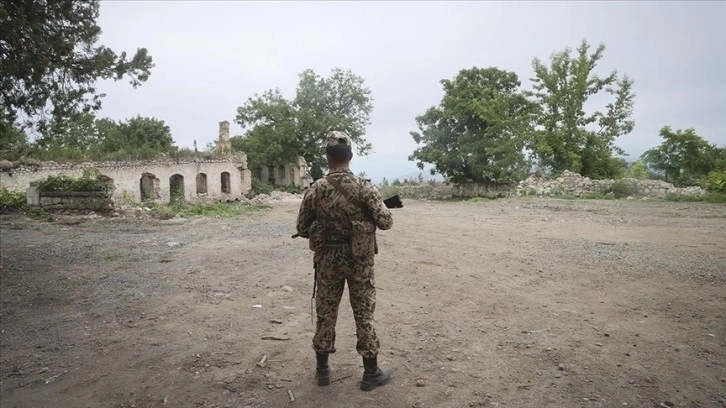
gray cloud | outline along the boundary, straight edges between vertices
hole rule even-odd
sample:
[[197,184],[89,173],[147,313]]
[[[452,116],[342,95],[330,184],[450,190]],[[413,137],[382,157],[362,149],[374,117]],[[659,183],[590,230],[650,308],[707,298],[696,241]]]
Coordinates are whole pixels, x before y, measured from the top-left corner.
[[[374,96],[374,110],[368,136],[376,154],[357,160],[359,168],[375,178],[415,172],[415,165],[406,159],[416,146],[407,132],[415,129],[415,117],[440,101],[442,92],[439,80],[453,77],[462,68],[495,66],[518,73],[524,87],[528,87],[533,57],[546,61],[552,52],[576,47],[583,38],[592,44],[605,43],[608,47],[597,71],[604,75],[615,69],[634,78],[636,130],[617,141],[632,157],[659,143],[658,130],[665,125],[680,128],[693,127],[711,143],[726,144],[726,25],[726,2],[311,2],[103,2],[101,8],[102,43],[119,51],[147,47],[157,65],[149,81],[136,91],[125,84],[105,83],[99,87],[108,94],[101,115],[121,120],[138,114],[166,120],[179,146],[204,145],[216,138],[218,121],[234,119],[236,108],[252,95],[276,87],[292,97],[300,72],[308,68],[326,76],[334,66],[350,70],[364,77]],[[237,125],[232,125],[232,133],[242,133]]]

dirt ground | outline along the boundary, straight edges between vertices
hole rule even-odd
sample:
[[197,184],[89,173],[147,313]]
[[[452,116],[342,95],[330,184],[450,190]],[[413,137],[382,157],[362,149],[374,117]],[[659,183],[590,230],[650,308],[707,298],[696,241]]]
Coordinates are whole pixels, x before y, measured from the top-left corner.
[[405,201],[405,208],[394,210],[394,229],[379,233],[380,254],[376,260],[376,283],[379,288],[376,325],[383,347],[378,361],[394,370],[391,384],[367,393],[357,389],[363,365],[355,350],[354,325],[346,292],[338,324],[337,353],[332,356],[333,382],[328,388],[315,386],[310,307],[312,263],[306,240],[291,238],[299,202],[277,203],[273,208],[229,219],[201,218],[152,219],[63,216],[54,223],[32,221],[16,214],[1,218],[0,405],[10,407],[618,407],[726,407],[726,206],[695,203],[521,199],[476,202]]

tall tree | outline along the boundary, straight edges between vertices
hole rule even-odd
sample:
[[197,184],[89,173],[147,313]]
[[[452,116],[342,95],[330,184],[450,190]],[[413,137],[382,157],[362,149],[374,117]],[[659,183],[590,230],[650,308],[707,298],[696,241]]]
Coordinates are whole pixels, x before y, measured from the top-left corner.
[[20,1],[3,1],[0,5],[0,33],[0,85],[2,112],[0,119],[0,133],[15,123],[19,114],[25,116],[21,121],[23,127],[36,127],[44,134],[49,124],[54,132],[59,134],[69,120],[80,113],[100,109],[103,95],[96,92],[96,80],[129,78],[131,84],[134,88],[147,80],[153,65],[151,57],[144,48],[139,49],[130,60],[125,51],[118,55],[111,49],[97,44],[101,30],[96,23],[99,13],[99,0],[24,0]]
[[245,104],[238,108],[236,121],[245,131],[244,135],[231,138],[233,149],[244,149],[252,166],[277,165],[295,162],[300,155],[307,161],[311,174],[315,178],[321,177],[327,166],[325,159],[325,135],[332,130],[344,130],[350,135],[359,155],[367,155],[371,149],[370,143],[364,138],[366,126],[370,124],[369,118],[372,110],[372,99],[370,90],[365,86],[363,78],[350,71],[335,68],[327,79],[310,70],[306,70],[300,74],[295,99],[287,100],[278,89],[270,90],[248,99]]
[[416,143],[422,145],[414,151],[408,160],[416,160],[418,168],[423,169],[425,163],[431,163],[435,166],[431,173],[439,172],[455,182],[473,181],[494,184],[503,184],[521,179],[526,174],[527,164],[523,152],[527,138],[531,134],[534,106],[519,90],[520,83],[515,73],[493,68],[474,68],[463,70],[452,80],[441,80],[445,94],[440,104],[430,108],[422,115],[415,118],[420,132],[409,132]]
[[58,130],[49,130],[36,140],[37,147],[48,150],[61,149],[75,149],[82,153],[87,153],[89,149],[97,145],[99,141],[95,124],[96,120],[94,115],[88,112],[76,115],[72,119],[67,121],[66,125],[62,128]]
[[[535,76],[532,80],[534,90],[531,94],[540,107],[537,123],[538,127],[531,148],[540,165],[549,171],[557,173],[566,170],[577,172],[584,176],[599,178],[611,177],[619,171],[619,166],[613,159],[613,153],[623,154],[623,150],[614,145],[615,140],[620,136],[630,133],[634,127],[634,122],[631,118],[635,96],[632,91],[633,81],[626,76],[618,77],[616,70],[601,79],[594,71],[605,50],[605,45],[599,45],[593,54],[588,54],[590,46],[584,39],[573,58],[569,48],[552,54],[550,66],[545,65],[538,58],[533,61]],[[611,101],[606,104],[604,110],[594,110],[588,114],[585,107],[591,105],[590,98],[602,92],[611,95]]]
[[695,133],[695,129],[678,130],[674,132],[668,125],[660,129],[660,135],[664,140],[660,145],[643,153],[641,158],[649,168],[661,173],[665,180],[679,186],[695,184],[700,177],[704,176],[719,165],[718,158],[720,149],[711,145],[704,139]]

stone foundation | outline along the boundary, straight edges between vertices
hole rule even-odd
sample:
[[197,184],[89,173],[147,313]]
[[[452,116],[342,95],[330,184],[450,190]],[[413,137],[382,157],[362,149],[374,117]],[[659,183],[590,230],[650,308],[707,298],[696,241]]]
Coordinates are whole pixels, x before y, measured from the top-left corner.
[[106,193],[100,192],[36,192],[37,196],[31,197],[29,188],[28,202],[35,201],[42,209],[54,210],[89,211],[104,212],[112,210],[114,206],[112,200]]

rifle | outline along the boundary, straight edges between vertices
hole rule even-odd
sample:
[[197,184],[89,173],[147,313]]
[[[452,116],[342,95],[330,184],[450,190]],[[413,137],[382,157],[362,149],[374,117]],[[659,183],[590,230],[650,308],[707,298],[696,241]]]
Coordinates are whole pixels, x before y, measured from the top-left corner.
[[[383,201],[387,208],[391,209],[398,208],[403,208],[403,204],[401,200],[399,195],[395,195],[393,196],[388,198],[384,200]],[[290,238],[294,239],[300,236],[297,232]]]

